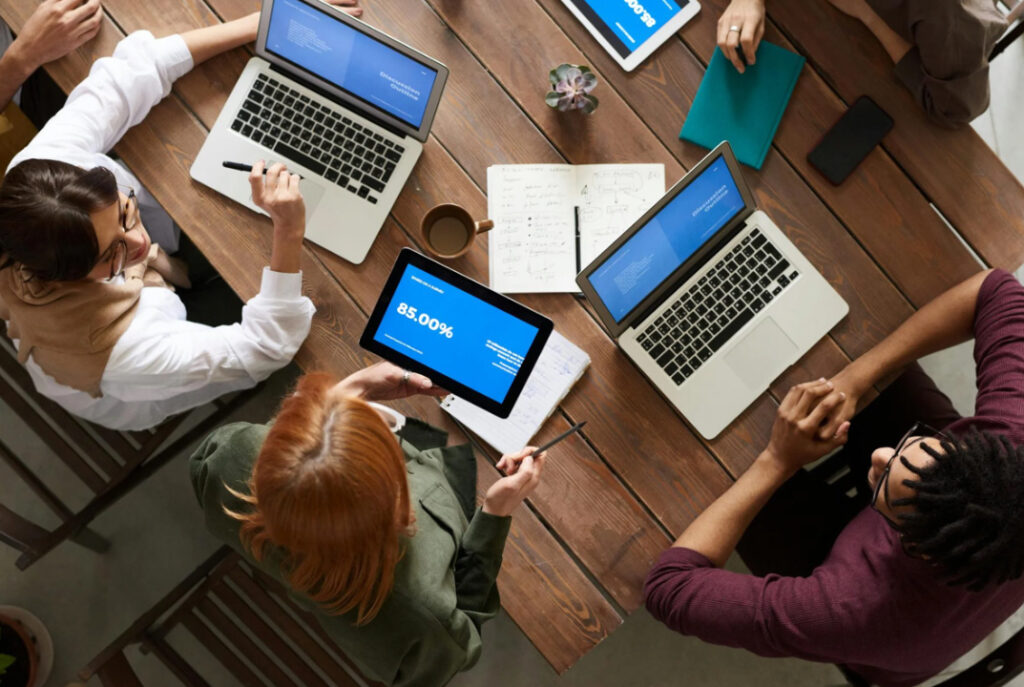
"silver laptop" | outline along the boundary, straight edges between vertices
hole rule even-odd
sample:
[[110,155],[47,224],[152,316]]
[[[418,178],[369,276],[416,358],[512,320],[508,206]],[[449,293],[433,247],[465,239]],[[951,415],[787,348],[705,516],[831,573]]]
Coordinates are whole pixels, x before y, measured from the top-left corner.
[[196,180],[255,211],[246,173],[224,168],[224,161],[251,164],[262,158],[269,164],[278,161],[304,177],[300,184],[306,206],[307,238],[354,263],[363,261],[421,153],[449,73],[446,66],[319,0],[263,0],[255,56],[246,66],[189,172]]
[[704,438],[713,438],[752,403],[782,371],[795,362],[848,313],[848,305],[763,211],[757,208],[728,143],[723,142],[666,193],[659,201],[577,276],[577,283],[623,351]]

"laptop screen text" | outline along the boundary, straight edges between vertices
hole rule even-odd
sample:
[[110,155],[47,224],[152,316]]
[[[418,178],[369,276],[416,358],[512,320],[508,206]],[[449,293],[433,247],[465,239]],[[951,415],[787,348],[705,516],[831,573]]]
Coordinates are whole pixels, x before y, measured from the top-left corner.
[[723,157],[719,157],[687,185],[655,215],[591,273],[589,281],[606,308],[616,322],[620,322],[692,255],[745,207],[744,201]]
[[421,125],[437,75],[436,71],[337,19],[298,0],[275,0],[267,32],[266,49],[276,55],[351,94],[370,105],[417,128]]

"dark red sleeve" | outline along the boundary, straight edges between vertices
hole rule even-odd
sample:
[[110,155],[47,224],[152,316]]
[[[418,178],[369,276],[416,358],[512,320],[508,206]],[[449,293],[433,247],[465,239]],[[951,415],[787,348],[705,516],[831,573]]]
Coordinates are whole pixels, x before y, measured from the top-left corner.
[[1024,286],[1011,274],[1002,270],[995,270],[985,279],[979,292],[976,308],[974,326],[975,343],[974,352],[977,380],[977,398],[974,416],[959,421],[950,429],[963,430],[971,426],[1011,436],[1015,441],[1024,442]]
[[860,585],[845,584],[823,565],[807,578],[781,577],[777,575],[762,577],[718,569],[701,553],[685,548],[675,547],[663,552],[649,574],[644,588],[646,609],[657,619],[675,631],[717,644],[746,649],[762,656],[790,656],[819,661],[845,661],[857,655],[860,647],[849,641],[863,618],[849,610],[864,607],[856,592]]

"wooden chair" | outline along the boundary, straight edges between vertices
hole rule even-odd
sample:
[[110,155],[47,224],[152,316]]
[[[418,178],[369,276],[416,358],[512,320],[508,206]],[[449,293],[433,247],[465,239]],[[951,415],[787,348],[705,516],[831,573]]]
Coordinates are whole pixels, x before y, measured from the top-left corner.
[[[990,62],[1001,53],[1024,33],[1024,21],[1017,21],[1024,18],[1024,0],[999,0],[1003,5],[1007,7],[1009,11],[1007,17],[1010,27],[1006,33],[1002,36],[990,52],[989,59]],[[1017,22],[1015,26],[1013,22]]]
[[[224,545],[97,656],[78,676],[84,681],[96,674],[104,687],[142,687],[142,682],[128,660],[126,649],[137,643],[143,653],[152,653],[181,683],[190,687],[206,687],[210,684],[200,673],[204,665],[209,669],[211,656],[246,687],[356,687],[363,684],[376,685],[365,679],[327,635],[312,614],[296,605],[282,585],[252,567],[229,547]],[[188,633],[197,643],[175,641],[185,649],[176,649],[167,636],[178,628]],[[196,655],[196,646],[201,646],[209,654],[206,661]]]
[[[53,474],[51,469],[35,471],[0,439],[0,457],[61,522],[54,530],[31,521],[0,502],[0,541],[22,552],[15,565],[20,569],[25,569],[64,540],[70,539],[97,552],[103,552],[110,544],[86,527],[90,521],[169,461],[179,455],[192,443],[212,430],[251,396],[250,390],[171,418],[152,430],[137,432],[116,432],[75,418],[52,401],[38,394],[28,373],[16,359],[13,347],[0,325],[0,398],[93,495],[85,505],[75,512],[43,481],[43,475]],[[189,416],[206,414],[193,429],[170,442],[171,436]],[[5,486],[4,493],[13,493],[13,487]]]

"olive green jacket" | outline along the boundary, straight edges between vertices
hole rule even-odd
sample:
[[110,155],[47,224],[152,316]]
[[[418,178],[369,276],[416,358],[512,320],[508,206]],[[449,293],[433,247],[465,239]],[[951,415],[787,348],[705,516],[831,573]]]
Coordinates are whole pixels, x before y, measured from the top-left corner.
[[[500,603],[496,580],[511,519],[492,516],[472,508],[476,465],[469,446],[445,448],[446,434],[412,418],[399,434],[406,461],[410,494],[416,517],[416,534],[407,541],[404,556],[396,567],[394,589],[376,617],[367,625],[356,627],[353,613],[331,617],[309,599],[293,593],[296,600],[314,612],[324,628],[367,678],[398,686],[433,686],[446,684],[456,673],[474,666],[481,652],[481,625],[499,612]],[[190,463],[191,479],[209,531],[243,555],[255,566],[283,582],[281,571],[284,551],[278,548],[257,565],[239,543],[239,522],[225,515],[223,507],[243,513],[249,506],[226,491],[225,484],[242,493],[249,493],[247,483],[269,426],[235,422],[211,433],[192,456]],[[462,483],[460,492],[451,485]]]

